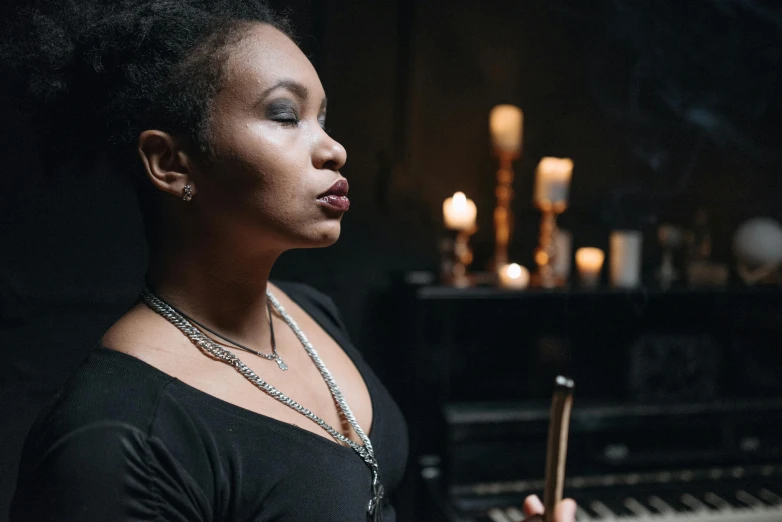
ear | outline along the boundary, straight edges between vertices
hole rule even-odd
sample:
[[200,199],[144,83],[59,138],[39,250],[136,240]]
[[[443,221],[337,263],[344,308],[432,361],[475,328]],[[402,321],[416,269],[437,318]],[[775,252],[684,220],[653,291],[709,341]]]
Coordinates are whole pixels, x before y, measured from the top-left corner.
[[196,195],[197,189],[195,185],[191,168],[193,164],[189,156],[182,148],[179,141],[169,134],[158,130],[145,130],[139,135],[138,144],[138,150],[147,175],[151,182],[160,190],[168,193],[178,198],[182,197],[185,185],[190,184],[192,195]]

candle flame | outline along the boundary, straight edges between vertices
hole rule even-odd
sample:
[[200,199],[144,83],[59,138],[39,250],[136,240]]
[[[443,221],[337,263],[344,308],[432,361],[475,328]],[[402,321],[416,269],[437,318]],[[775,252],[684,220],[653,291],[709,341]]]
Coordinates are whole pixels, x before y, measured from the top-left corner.
[[508,266],[507,271],[508,276],[513,279],[516,279],[520,277],[522,272],[521,267],[518,263],[513,263]]
[[453,195],[452,202],[455,208],[462,208],[466,207],[467,200],[466,195],[462,192],[457,192]]

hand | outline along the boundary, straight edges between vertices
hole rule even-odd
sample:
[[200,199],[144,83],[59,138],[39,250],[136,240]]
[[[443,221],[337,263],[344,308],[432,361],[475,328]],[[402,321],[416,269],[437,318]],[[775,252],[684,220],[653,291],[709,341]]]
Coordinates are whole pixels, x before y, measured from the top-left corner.
[[[525,516],[529,517],[523,522],[539,522],[543,520],[542,516],[544,512],[544,506],[540,499],[535,495],[529,495],[524,502],[523,509]],[[575,522],[576,506],[575,502],[571,499],[564,499],[556,505],[552,522]]]

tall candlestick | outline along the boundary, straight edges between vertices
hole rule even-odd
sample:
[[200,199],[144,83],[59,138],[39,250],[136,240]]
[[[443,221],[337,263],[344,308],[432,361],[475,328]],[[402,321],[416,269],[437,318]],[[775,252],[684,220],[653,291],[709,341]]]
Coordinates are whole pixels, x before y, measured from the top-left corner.
[[534,202],[540,206],[544,204],[557,205],[567,205],[569,189],[573,168],[573,161],[568,158],[562,158],[544,157],[540,162],[537,168],[536,175],[536,187],[534,195]]
[[534,281],[536,285],[546,288],[561,287],[564,283],[564,279],[555,273],[553,265],[556,255],[554,240],[557,233],[556,217],[567,208],[569,186],[572,175],[573,161],[569,159],[545,157],[539,163],[536,174],[536,187],[534,195],[534,203],[541,210],[542,214],[539,244],[535,253],[535,258],[538,268]]
[[447,198],[443,203],[443,214],[445,226],[450,229],[455,230],[468,230],[475,227],[477,213],[477,209],[475,203],[466,197],[464,193],[460,192],[456,192],[451,198]]
[[513,229],[513,215],[510,207],[514,194],[512,186],[514,177],[512,162],[520,156],[522,148],[523,124],[523,113],[520,108],[512,105],[497,105],[490,112],[490,130],[494,152],[499,160],[499,168],[497,172],[497,186],[496,191],[497,205],[494,212],[495,244],[495,253],[493,261],[493,267],[496,273],[507,263],[508,259],[507,251]]

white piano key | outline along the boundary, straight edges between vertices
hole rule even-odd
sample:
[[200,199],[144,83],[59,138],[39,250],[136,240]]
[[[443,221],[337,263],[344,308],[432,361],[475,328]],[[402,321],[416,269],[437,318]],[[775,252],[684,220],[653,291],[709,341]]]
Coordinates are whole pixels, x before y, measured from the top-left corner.
[[708,511],[709,507],[701,501],[689,493],[684,493],[680,498],[681,502],[695,511]]
[[506,516],[503,510],[497,508],[493,508],[488,511],[487,516],[494,522],[514,522]]
[[661,514],[675,514],[676,510],[671,506],[660,498],[656,496],[651,496],[647,501],[648,504],[657,510]]
[[513,522],[523,522],[526,518],[521,510],[513,506],[505,509],[505,515]]
[[628,498],[624,499],[624,506],[638,516],[648,516],[652,514],[652,512],[646,508],[643,504],[633,497]]
[[597,500],[590,502],[589,506],[600,518],[600,520],[611,520],[616,518],[616,514],[607,506],[603,503]]
[[764,507],[765,505],[761,500],[755,497],[743,490],[738,490],[735,494],[736,498],[742,502],[753,508]]

